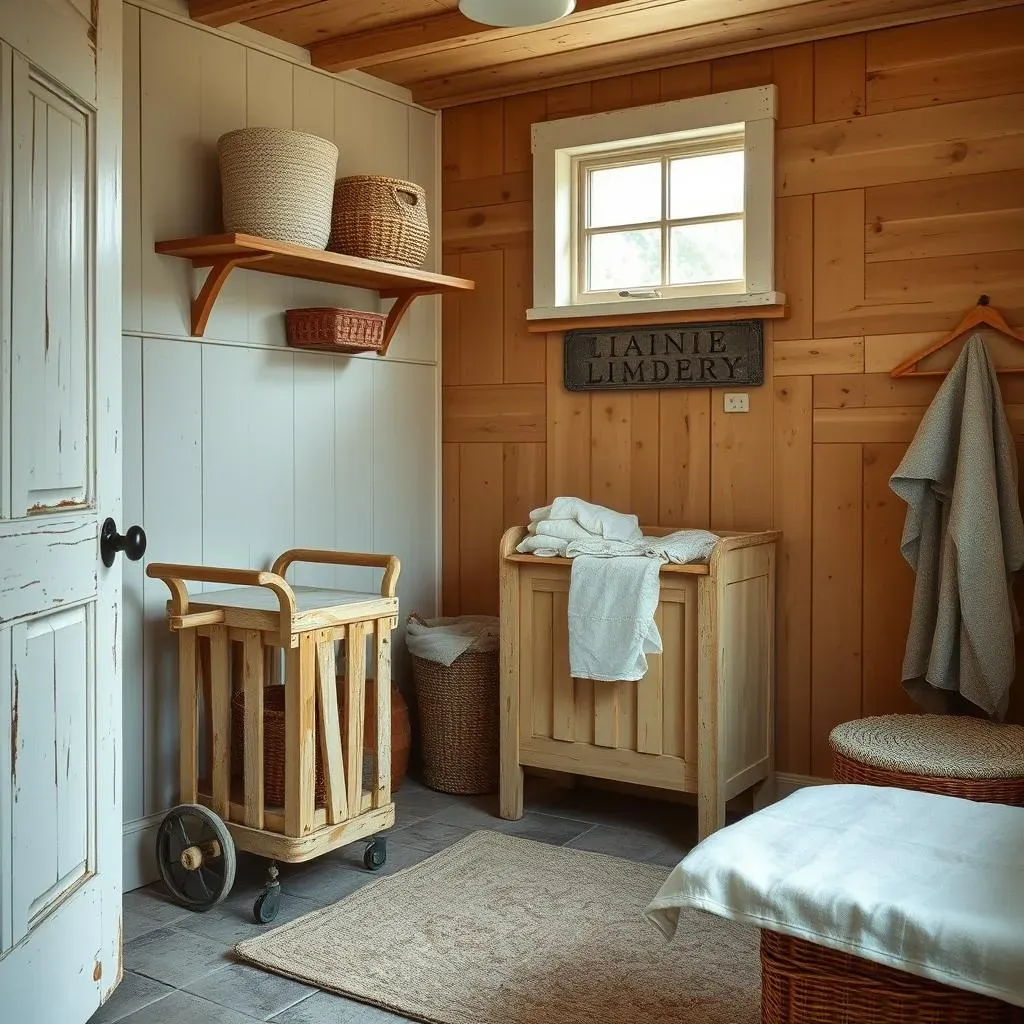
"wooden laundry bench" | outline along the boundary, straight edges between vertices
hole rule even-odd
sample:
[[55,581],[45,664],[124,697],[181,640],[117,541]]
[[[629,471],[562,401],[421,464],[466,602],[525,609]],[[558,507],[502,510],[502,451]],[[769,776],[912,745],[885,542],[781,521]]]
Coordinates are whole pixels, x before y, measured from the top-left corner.
[[[512,820],[523,815],[523,765],[697,794],[701,837],[724,825],[726,800],[774,776],[774,659],[776,547],[780,532],[723,533],[707,564],[665,565],[660,572],[661,592],[656,617],[665,653],[650,656],[647,674],[638,682],[601,682],[570,677],[567,615],[571,560],[518,554],[515,549],[528,531],[519,526],[504,533],[500,548],[501,682],[501,815]],[[667,535],[672,528],[644,527],[645,535]]]

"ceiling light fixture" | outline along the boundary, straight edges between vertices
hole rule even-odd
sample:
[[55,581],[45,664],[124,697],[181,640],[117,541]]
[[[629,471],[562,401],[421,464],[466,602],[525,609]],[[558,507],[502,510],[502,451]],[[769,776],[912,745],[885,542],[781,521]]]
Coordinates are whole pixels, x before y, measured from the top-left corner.
[[576,0],[459,0],[459,8],[464,16],[479,23],[500,27],[510,27],[539,25],[558,20],[572,13],[576,6]]

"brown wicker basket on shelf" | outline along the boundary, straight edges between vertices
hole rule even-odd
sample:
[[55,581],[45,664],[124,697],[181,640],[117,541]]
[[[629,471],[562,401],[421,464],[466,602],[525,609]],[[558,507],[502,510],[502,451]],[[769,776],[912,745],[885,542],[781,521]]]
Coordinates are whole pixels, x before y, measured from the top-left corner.
[[476,794],[493,792],[498,788],[499,768],[499,676],[497,651],[467,651],[448,667],[413,655],[412,660],[417,703],[420,719],[424,782],[432,789],[455,794]]
[[387,316],[383,314],[339,308],[319,307],[286,310],[286,333],[288,344],[294,347],[349,353],[381,350],[383,346]]
[[939,1024],[1024,1024],[1024,1009],[948,986],[779,933],[761,931],[762,996],[762,1024]]
[[341,253],[369,259],[409,266],[420,266],[425,261],[429,247],[430,233],[425,191],[421,186],[397,178],[364,175],[342,178],[335,183],[331,232],[328,249]]
[[829,739],[833,757],[832,776],[838,783],[896,787],[980,801],[1024,807],[1024,727],[994,723],[970,717],[946,715],[887,715],[860,719],[835,726]]
[[[264,687],[264,801],[267,806],[284,807],[285,779],[285,688],[282,684]],[[244,691],[240,690],[232,696],[232,734],[231,739],[233,774],[241,776],[244,761],[244,718],[245,708]],[[315,756],[315,806],[320,807],[326,806],[326,798],[323,766],[317,749]],[[318,715],[315,726],[319,730]]]

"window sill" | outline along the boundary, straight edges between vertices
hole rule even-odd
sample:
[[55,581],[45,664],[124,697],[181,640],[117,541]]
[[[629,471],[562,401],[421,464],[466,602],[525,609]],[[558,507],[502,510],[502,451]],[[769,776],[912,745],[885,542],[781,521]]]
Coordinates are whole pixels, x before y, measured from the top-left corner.
[[788,314],[785,295],[778,292],[709,296],[689,298],[634,299],[613,302],[554,307],[537,307],[526,310],[527,326],[529,333],[551,333],[591,327],[637,326],[729,320],[782,318]]

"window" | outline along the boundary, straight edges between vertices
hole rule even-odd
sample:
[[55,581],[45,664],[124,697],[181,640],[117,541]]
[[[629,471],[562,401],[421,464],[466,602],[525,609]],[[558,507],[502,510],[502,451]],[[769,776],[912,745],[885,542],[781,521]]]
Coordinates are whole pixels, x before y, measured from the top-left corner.
[[535,283],[530,319],[777,304],[784,300],[773,290],[772,265],[774,86],[534,125]]
[[575,179],[578,222],[575,237],[575,302],[603,301],[607,296],[625,297],[637,293],[647,297],[691,294],[713,283],[718,291],[744,292],[744,158],[742,134],[710,141],[629,151],[612,157],[577,158]]

